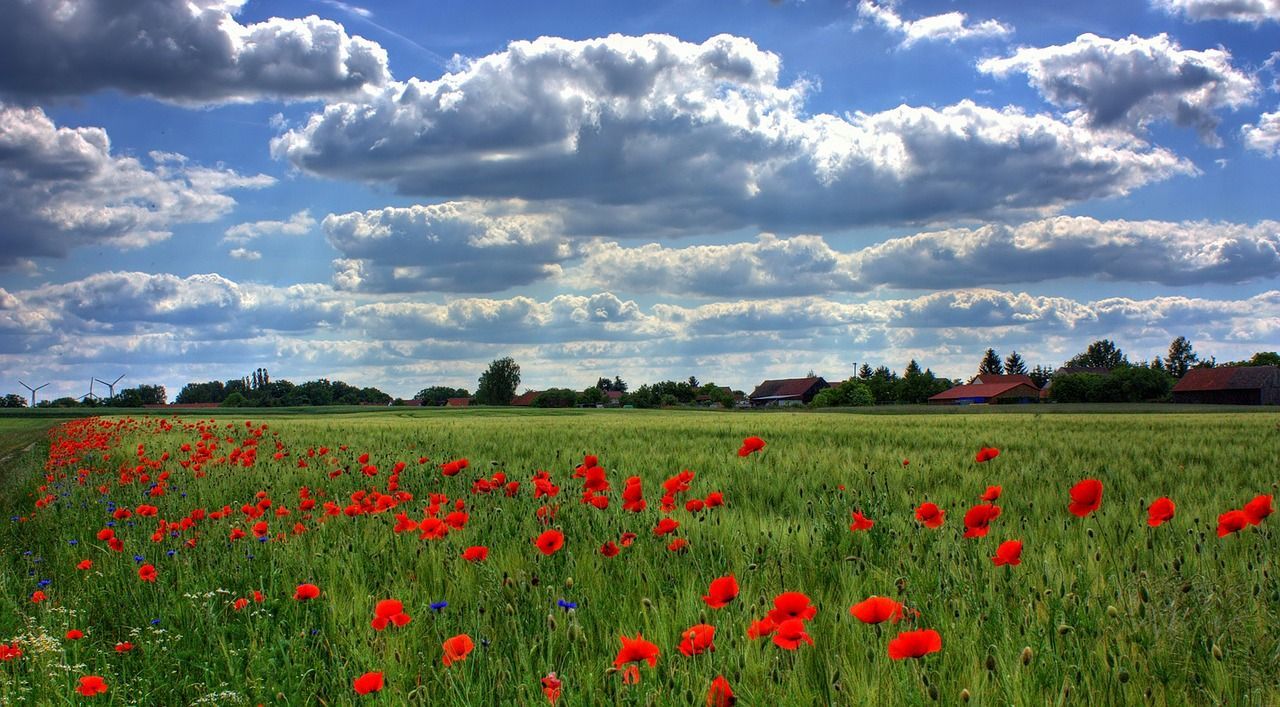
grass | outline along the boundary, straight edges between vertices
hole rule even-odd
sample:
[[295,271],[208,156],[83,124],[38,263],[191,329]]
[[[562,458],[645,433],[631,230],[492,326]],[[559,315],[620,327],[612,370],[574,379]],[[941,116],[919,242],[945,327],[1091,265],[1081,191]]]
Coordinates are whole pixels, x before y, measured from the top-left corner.
[[[263,417],[267,425],[252,467],[206,462],[203,479],[178,464],[201,431],[180,423],[164,432],[155,417],[113,426],[110,452],[86,453],[49,487],[58,502],[35,511],[43,459],[33,459],[4,498],[4,517],[25,516],[0,530],[0,642],[18,638],[26,655],[0,665],[0,703],[73,704],[79,675],[102,675],[111,687],[98,704],[192,704],[216,694],[219,704],[356,704],[352,680],[365,671],[384,671],[388,686],[375,699],[387,704],[545,704],[538,679],[554,670],[565,683],[561,704],[701,704],[711,679],[722,673],[745,704],[956,704],[966,692],[973,704],[1280,703],[1280,589],[1272,562],[1280,544],[1268,523],[1219,540],[1214,531],[1218,515],[1276,487],[1280,440],[1276,414],[951,414],[933,415],[607,411],[394,410],[371,414]],[[744,633],[782,591],[804,591],[819,609],[808,629],[816,644],[791,653]],[[685,468],[697,473],[684,500],[722,490],[728,505],[699,513],[674,511],[690,551],[675,555],[653,534],[662,481]],[[299,488],[344,506],[357,489],[384,491],[394,462],[408,462],[399,484],[416,498],[386,513],[303,518]],[[152,543],[155,517],[116,522],[125,551],[115,554],[94,537],[109,519],[108,503],[131,508],[150,502],[169,521],[230,504],[233,515]],[[466,499],[468,526],[437,542],[391,531],[398,511],[419,519],[431,492]],[[547,469],[561,488],[555,524],[567,536],[563,551],[543,558],[529,541],[542,530],[527,481],[536,469]],[[621,636],[639,632],[661,647],[659,665],[630,686],[609,670]],[[895,597],[921,613],[911,626],[863,626],[847,608],[873,594]],[[933,627],[943,636],[943,650],[920,661],[889,661],[884,645],[899,629]],[[292,515],[270,519],[271,541],[227,540],[231,528],[251,525],[238,510],[261,490]],[[607,511],[580,504],[581,482],[570,474],[585,453],[598,454],[614,487]],[[963,539],[961,519],[989,483],[1003,485],[1002,513],[987,538]],[[1082,520],[1066,513],[1067,488],[1088,476],[1106,485],[1101,511]],[[218,457],[239,446],[262,411],[217,417]],[[682,630],[702,621],[716,625],[715,653],[688,658],[676,650]],[[148,473],[172,472],[164,497],[145,496],[149,483],[119,484],[120,472],[171,454]],[[710,611],[700,599],[711,579],[735,573],[743,593],[725,609]],[[402,599],[413,622],[378,633],[369,626],[377,599]],[[471,481],[498,471],[523,483],[518,497],[470,495]],[[440,663],[443,639],[465,631],[478,643],[471,657],[446,669]],[[642,477],[649,509],[637,515],[622,511],[618,494],[630,474]],[[999,569],[989,561],[998,543],[1013,537],[1026,543],[1021,566]],[[1144,508],[1162,494],[1178,503],[1177,517],[1161,528],[1148,528]],[[946,524],[936,532],[919,527],[912,510],[927,499],[947,510]],[[640,537],[611,560],[596,549],[627,530]],[[756,434],[769,442],[763,452],[745,460],[734,454],[743,437]],[[322,599],[304,604],[290,598],[302,581],[321,586]],[[854,535],[847,527],[856,508],[877,522],[872,530]],[[471,565],[458,556],[469,545],[489,545],[489,560]],[[135,553],[160,570],[155,585],[139,581]],[[436,464],[462,456],[472,467],[447,479]],[[982,444],[1001,448],[1001,456],[981,466],[972,457]],[[229,603],[256,590],[267,599],[238,612]],[[363,476],[355,457],[367,451],[379,475]],[[334,465],[306,451],[330,446]],[[28,601],[43,578],[48,601]],[[72,627],[88,635],[75,643],[61,638]],[[113,652],[122,639],[138,645],[131,654]],[[96,563],[88,573],[73,569],[85,557]],[[286,457],[271,459],[278,440]]]

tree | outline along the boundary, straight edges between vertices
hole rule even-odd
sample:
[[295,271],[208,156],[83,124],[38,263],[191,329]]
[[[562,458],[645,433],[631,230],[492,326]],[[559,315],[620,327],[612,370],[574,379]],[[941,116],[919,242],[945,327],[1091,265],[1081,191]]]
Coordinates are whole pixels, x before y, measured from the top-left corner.
[[873,368],[867,363],[863,363],[858,370],[858,377],[863,380],[871,378],[873,374]]
[[978,375],[990,374],[999,375],[1003,374],[1003,367],[1000,358],[993,348],[989,348],[984,355],[978,371]]
[[1004,373],[1007,375],[1027,375],[1028,371],[1024,360],[1015,350],[1006,357],[1004,364]]
[[250,404],[248,400],[239,391],[235,391],[226,397],[220,404],[221,407],[244,407]]
[[1280,353],[1274,352],[1256,352],[1248,363],[1253,366],[1272,365],[1280,366]]
[[588,387],[576,396],[575,403],[581,405],[593,406],[603,404],[606,398],[603,390],[598,387]]
[[521,380],[520,367],[511,357],[504,357],[491,362],[488,368],[478,379],[478,386],[475,397],[477,403],[483,405],[509,405],[511,400],[515,395]]
[[1042,365],[1037,365],[1028,374],[1037,387],[1042,388],[1049,382],[1053,374],[1052,370]]
[[1082,354],[1078,354],[1067,362],[1065,366],[1072,367],[1101,368],[1109,370],[1129,365],[1128,359],[1115,343],[1107,339],[1093,341]]
[[444,406],[449,398],[459,398],[470,397],[470,393],[466,389],[443,386],[430,386],[418,392],[414,397],[415,400],[421,401],[424,406]]
[[906,367],[903,378],[908,379],[920,375],[923,373],[921,368],[915,359],[911,359]]
[[818,392],[810,403],[810,407],[830,407],[869,406],[875,404],[875,399],[871,391],[865,383],[856,379],[849,379],[834,387],[824,389]]
[[174,400],[178,404],[201,403],[220,403],[227,396],[227,389],[221,381],[210,381],[205,383],[192,382],[185,385]]
[[576,403],[577,393],[569,389],[563,388],[551,388],[538,394],[531,403],[532,407],[545,408],[564,408],[571,407]]
[[162,405],[167,403],[167,396],[164,386],[158,385],[141,385],[134,388],[130,388],[117,392],[116,396],[107,402],[114,407],[141,407],[145,405]]
[[1167,356],[1164,361],[1166,370],[1176,378],[1182,378],[1186,373],[1199,359],[1188,339],[1183,336],[1179,336],[1170,343]]
[[27,402],[26,398],[19,394],[11,393],[6,395],[0,401],[0,408],[23,408],[27,407]]
[[626,393],[628,390],[628,385],[621,377],[616,375],[613,381],[612,390],[616,392]]

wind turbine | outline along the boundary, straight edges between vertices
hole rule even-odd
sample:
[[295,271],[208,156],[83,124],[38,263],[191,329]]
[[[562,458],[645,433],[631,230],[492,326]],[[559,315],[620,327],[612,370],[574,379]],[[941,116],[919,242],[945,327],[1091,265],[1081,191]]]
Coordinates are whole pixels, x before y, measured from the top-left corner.
[[109,397],[113,399],[114,397],[114,386],[121,380],[125,377],[125,374],[121,374],[118,378],[113,381],[109,383],[101,379],[93,379],[97,381],[97,382],[107,386],[109,389]]
[[36,404],[36,392],[49,385],[49,382],[33,388],[24,382],[19,380],[20,385],[30,391],[31,395],[31,406],[34,408]]
[[95,401],[99,398],[93,393],[93,386],[94,380],[92,377],[90,380],[90,385],[88,393],[80,397],[81,402],[91,401]]

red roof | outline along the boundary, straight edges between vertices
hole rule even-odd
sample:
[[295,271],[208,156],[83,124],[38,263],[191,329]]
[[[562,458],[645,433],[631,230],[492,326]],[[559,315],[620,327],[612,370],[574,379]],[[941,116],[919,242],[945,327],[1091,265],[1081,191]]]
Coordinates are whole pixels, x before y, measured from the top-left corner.
[[761,383],[749,397],[753,399],[772,399],[801,398],[813,387],[820,384],[820,388],[828,387],[826,381],[820,377],[809,377],[807,378],[768,380]]
[[605,394],[606,397],[611,400],[619,400],[623,397],[624,393],[620,391],[606,391]]
[[949,400],[971,398],[992,398],[1010,391],[1023,385],[1030,386],[1032,394],[1038,394],[1037,390],[1033,384],[1017,382],[1003,383],[975,384],[957,386],[933,396],[928,400]]
[[980,374],[974,378],[974,384],[990,384],[1013,383],[1019,383],[1028,385],[1038,388],[1030,377],[1024,374],[1005,375],[985,374]]
[[469,397],[456,397],[452,398],[447,398],[446,407],[463,407],[470,406],[472,399]]
[[512,398],[510,404],[513,406],[531,406],[534,400],[543,391],[535,391],[531,390]]
[[1196,368],[1189,370],[1173,388],[1173,392],[1192,392],[1218,390],[1247,389],[1257,389],[1276,384],[1279,368],[1275,366],[1255,366],[1253,367],[1232,367]]

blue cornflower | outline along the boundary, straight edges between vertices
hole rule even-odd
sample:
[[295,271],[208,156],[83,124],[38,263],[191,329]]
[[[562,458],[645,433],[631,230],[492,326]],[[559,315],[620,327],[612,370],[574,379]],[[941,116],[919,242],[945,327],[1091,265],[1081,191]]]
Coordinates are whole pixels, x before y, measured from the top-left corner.
[[430,609],[437,612],[447,607],[449,603],[446,601],[442,601],[438,602],[430,603]]
[[134,558],[133,558],[135,562],[140,563],[144,561],[144,556],[140,555],[134,555]]
[[577,608],[576,602],[570,602],[563,599],[558,600],[558,606],[562,608],[566,611],[572,610]]
[[68,542],[70,546],[74,546],[78,545],[78,540],[76,539],[70,539]]
[[116,521],[112,520],[106,522],[106,526],[109,527],[115,527],[115,522]]
[[261,536],[257,538],[258,542],[263,543],[268,542],[269,538],[268,536]]
[[161,619],[159,618],[155,618],[150,621],[150,625],[156,626],[154,625],[158,625],[161,623]]
[[166,553],[168,557],[172,558],[176,555],[177,551],[173,549],[169,549]]
[[44,588],[51,584],[52,580],[50,579],[42,579],[37,583],[39,588]]

